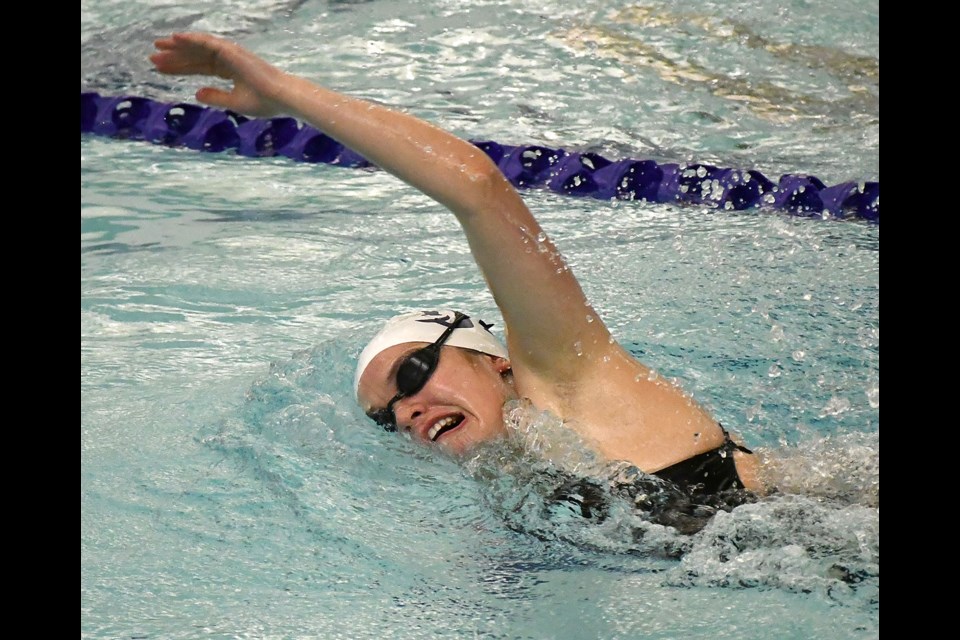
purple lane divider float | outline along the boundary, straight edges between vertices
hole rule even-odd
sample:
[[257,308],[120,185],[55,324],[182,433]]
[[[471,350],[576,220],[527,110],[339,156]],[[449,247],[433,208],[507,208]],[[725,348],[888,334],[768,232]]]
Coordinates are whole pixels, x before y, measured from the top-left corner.
[[[637,159],[610,160],[596,153],[581,153],[535,145],[507,145],[492,141],[471,141],[494,161],[507,178],[518,188],[542,188],[564,195],[595,198],[679,203],[729,210],[742,210],[755,207],[782,211],[799,216],[861,219],[879,223],[879,182],[844,182],[830,187],[814,176],[787,173],[774,181],[755,170],[716,167],[698,163],[684,165]],[[321,163],[357,168],[374,167],[368,160],[316,129],[290,118],[252,119],[232,112],[186,103],[164,103],[137,96],[103,96],[93,92],[81,92],[81,133],[136,140],[213,152],[232,150],[246,157],[284,156],[298,162]]]

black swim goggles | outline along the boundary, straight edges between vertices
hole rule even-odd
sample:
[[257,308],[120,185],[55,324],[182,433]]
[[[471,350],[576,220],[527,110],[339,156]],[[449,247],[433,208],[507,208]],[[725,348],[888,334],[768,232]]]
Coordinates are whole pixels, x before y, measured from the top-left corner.
[[397,431],[396,415],[393,410],[394,404],[402,398],[414,395],[424,387],[435,371],[438,365],[441,347],[453,332],[468,316],[459,312],[455,312],[454,319],[434,343],[413,352],[402,361],[397,369],[396,380],[397,392],[384,408],[366,413],[370,418],[389,432]]

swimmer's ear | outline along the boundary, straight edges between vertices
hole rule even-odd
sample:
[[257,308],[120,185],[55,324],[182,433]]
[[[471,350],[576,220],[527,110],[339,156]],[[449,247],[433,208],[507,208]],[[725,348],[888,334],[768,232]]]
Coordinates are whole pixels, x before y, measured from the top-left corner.
[[512,370],[510,362],[507,358],[496,356],[491,356],[495,369],[503,376],[509,374]]

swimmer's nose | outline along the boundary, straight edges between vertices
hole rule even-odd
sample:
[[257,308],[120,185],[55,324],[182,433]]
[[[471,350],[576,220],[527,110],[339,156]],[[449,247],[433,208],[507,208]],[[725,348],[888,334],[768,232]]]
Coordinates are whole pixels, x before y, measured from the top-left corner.
[[402,398],[396,402],[393,408],[399,430],[404,431],[412,429],[415,420],[425,411],[425,407],[424,403],[418,400],[416,395]]

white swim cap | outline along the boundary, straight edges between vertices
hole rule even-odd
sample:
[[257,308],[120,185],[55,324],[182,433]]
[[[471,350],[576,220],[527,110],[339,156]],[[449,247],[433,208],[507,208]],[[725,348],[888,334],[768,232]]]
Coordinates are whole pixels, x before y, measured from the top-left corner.
[[[361,376],[374,357],[383,351],[395,345],[412,342],[434,343],[449,326],[455,317],[455,312],[451,310],[442,310],[420,311],[398,315],[387,322],[383,328],[375,335],[360,354],[354,380],[354,391],[356,396]],[[492,324],[485,323],[478,318],[475,322],[470,316],[466,316],[443,344],[474,350],[498,357],[508,357],[508,353],[504,345],[488,330]]]

